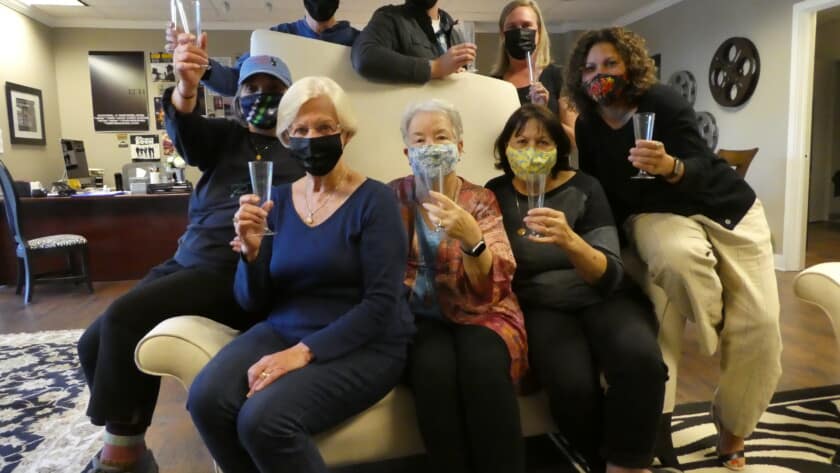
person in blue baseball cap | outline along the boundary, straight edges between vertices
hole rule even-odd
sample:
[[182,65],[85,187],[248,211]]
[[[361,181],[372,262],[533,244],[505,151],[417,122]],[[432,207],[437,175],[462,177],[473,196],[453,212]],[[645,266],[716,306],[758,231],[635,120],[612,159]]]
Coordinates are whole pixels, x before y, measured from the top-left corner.
[[234,105],[239,120],[203,117],[197,109],[199,83],[207,57],[205,49],[194,44],[194,37],[182,34],[173,58],[177,85],[164,93],[163,101],[166,129],[178,152],[188,163],[202,171],[189,202],[189,223],[172,258],[155,267],[131,290],[116,300],[84,333],[78,343],[78,353],[91,393],[87,413],[93,424],[105,426],[104,446],[85,469],[85,473],[112,472],[152,473],[159,470],[153,456],[145,446],[144,434],[151,422],[160,386],[159,378],[141,373],[134,364],[134,348],[143,336],[162,321],[183,314],[200,315],[242,331],[265,319],[266,314],[249,312],[239,306],[234,296],[234,278],[239,255],[230,248],[234,234],[234,213],[239,209],[239,196],[251,193],[249,161],[260,160],[273,162],[273,185],[295,181],[304,175],[303,168],[280,143],[276,135],[277,112],[280,99],[292,83],[291,73],[283,61],[273,56],[253,56],[243,63]]

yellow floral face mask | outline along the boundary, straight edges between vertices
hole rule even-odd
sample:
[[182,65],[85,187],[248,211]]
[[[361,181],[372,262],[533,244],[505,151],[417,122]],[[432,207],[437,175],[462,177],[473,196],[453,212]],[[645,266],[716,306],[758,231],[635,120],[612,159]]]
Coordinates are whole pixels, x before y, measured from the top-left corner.
[[517,177],[522,178],[529,174],[549,174],[557,161],[557,148],[545,151],[536,149],[531,147],[519,149],[516,149],[509,146],[506,150],[508,161],[513,172]]

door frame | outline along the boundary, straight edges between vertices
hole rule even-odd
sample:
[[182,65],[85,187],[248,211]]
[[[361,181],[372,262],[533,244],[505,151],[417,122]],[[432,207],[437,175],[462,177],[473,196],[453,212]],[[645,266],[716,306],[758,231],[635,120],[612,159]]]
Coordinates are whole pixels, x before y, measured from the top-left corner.
[[840,5],[840,0],[804,0],[793,5],[791,44],[791,65],[788,128],[785,198],[785,220],[781,261],[776,262],[780,270],[797,271],[804,268],[807,239],[808,197],[810,178],[810,154],[811,144],[815,47],[818,12],[830,8]]

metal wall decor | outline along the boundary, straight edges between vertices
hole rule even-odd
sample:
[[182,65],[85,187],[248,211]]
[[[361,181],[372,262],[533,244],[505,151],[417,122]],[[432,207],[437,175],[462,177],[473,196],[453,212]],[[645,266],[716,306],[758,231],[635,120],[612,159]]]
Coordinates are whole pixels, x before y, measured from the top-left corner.
[[681,71],[677,71],[671,75],[668,81],[668,85],[672,86],[693,106],[696,100],[697,92],[697,84],[694,76],[690,71],[685,70]]
[[760,73],[760,60],[757,48],[749,39],[741,37],[733,37],[724,41],[717,50],[712,58],[709,70],[709,83],[712,95],[717,103],[726,107],[736,107],[745,103],[752,95],[758,82]]
[[714,116],[709,112],[697,112],[696,116],[698,128],[701,136],[704,140],[709,148],[714,151],[717,147],[719,136],[719,130]]

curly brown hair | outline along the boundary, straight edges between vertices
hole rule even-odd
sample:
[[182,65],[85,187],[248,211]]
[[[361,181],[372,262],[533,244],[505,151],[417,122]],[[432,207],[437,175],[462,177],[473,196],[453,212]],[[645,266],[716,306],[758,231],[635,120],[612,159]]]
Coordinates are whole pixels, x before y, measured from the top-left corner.
[[577,40],[570,58],[566,72],[567,76],[566,81],[567,93],[572,99],[573,104],[576,110],[584,115],[594,113],[597,105],[595,101],[591,99],[584,89],[582,82],[582,76],[587,57],[592,47],[599,43],[608,43],[613,45],[621,57],[626,67],[628,84],[624,91],[624,96],[628,102],[632,104],[652,86],[657,82],[655,63],[649,55],[644,38],[633,32],[621,27],[611,27],[598,30],[592,30],[585,33]]

